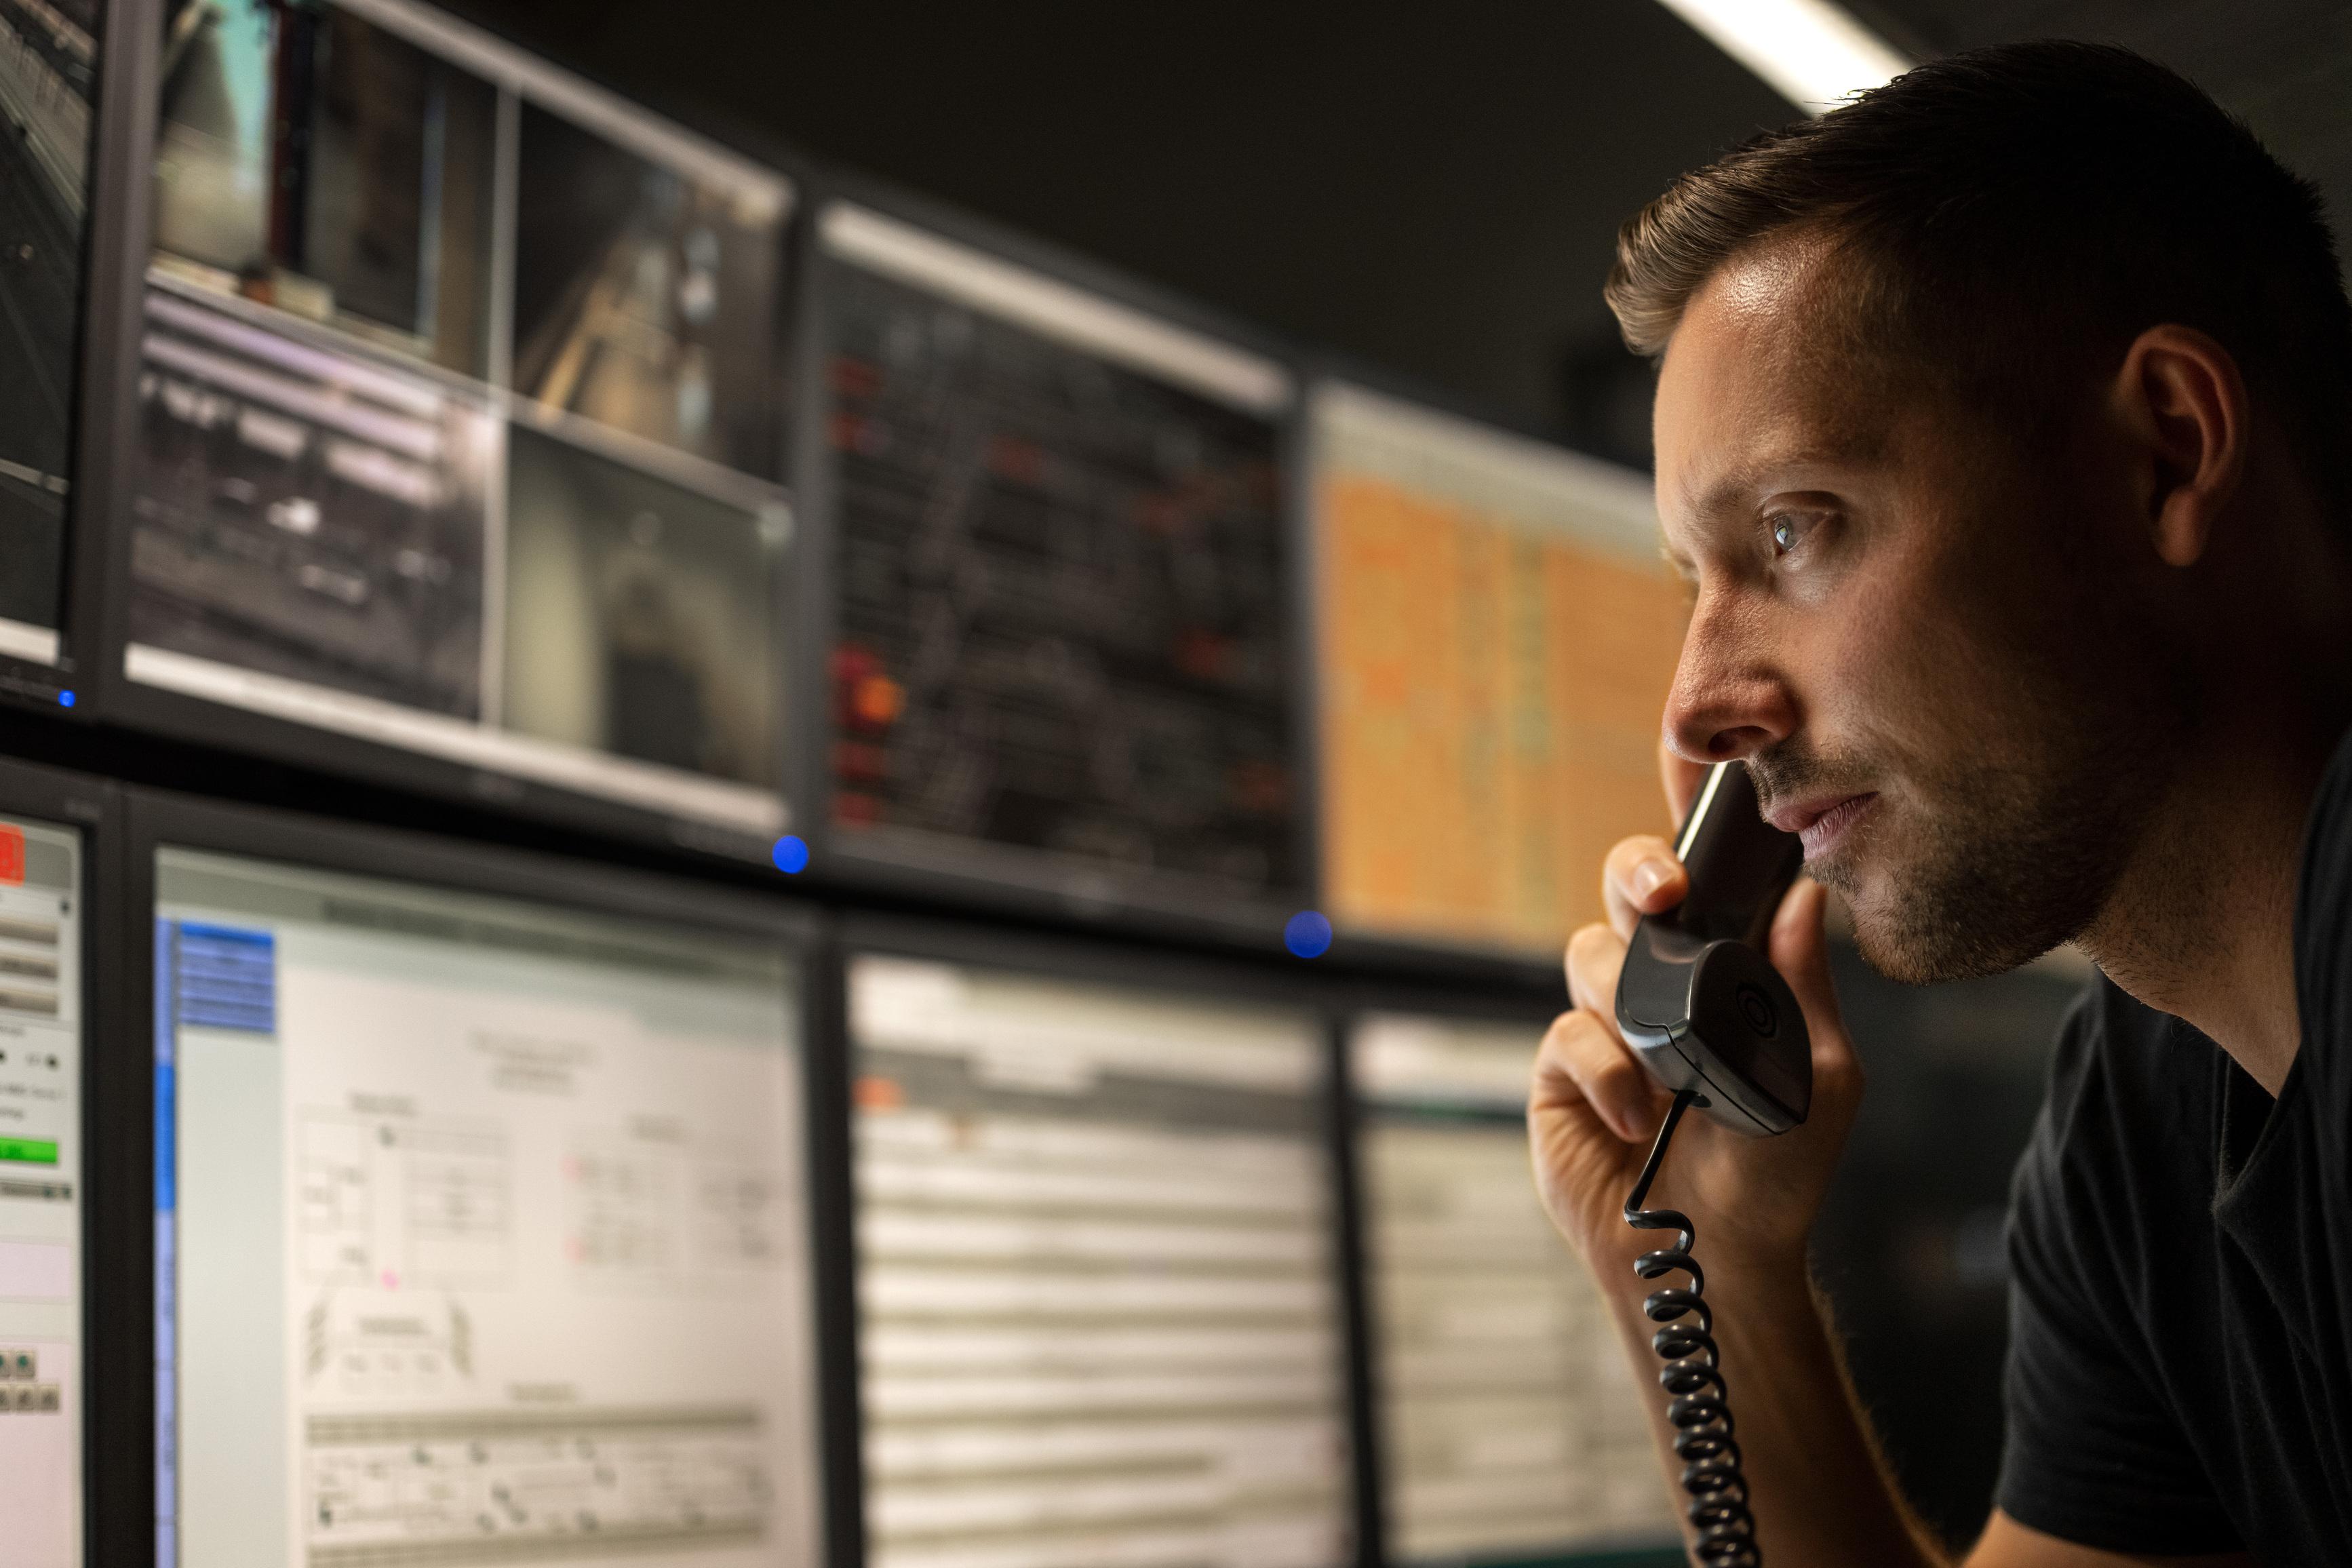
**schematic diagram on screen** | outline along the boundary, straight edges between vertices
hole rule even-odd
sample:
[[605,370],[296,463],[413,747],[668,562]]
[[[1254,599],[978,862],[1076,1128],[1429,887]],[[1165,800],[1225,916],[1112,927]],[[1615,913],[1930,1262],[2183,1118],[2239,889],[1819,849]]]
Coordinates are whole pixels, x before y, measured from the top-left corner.
[[507,1134],[493,1124],[403,1118],[373,1119],[335,1111],[308,1110],[299,1121],[299,1225],[302,1277],[314,1284],[445,1289],[502,1284],[509,1267],[511,1245],[511,1173]]

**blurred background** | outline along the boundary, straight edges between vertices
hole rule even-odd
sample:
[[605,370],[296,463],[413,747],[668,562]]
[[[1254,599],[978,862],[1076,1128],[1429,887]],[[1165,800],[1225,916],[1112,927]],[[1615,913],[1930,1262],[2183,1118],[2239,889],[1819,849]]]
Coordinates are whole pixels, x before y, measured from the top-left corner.
[[[804,1221],[866,1337],[817,1425],[864,1419],[858,1463],[825,1458],[835,1534],[892,1568],[1668,1563],[1679,1560],[1630,1371],[1532,1201],[1518,1115],[1566,933],[1597,915],[1600,857],[1623,834],[1664,828],[1654,747],[1685,610],[1658,559],[1649,473],[1652,367],[1625,351],[1600,297],[1618,225],[1685,169],[1937,55],[2036,36],[2118,41],[2197,79],[2343,210],[2352,192],[2352,11],[2294,0],[1465,0],[1445,6],[446,0],[0,0],[0,700],[47,715],[0,744],[109,776],[341,817],[346,872],[393,826],[550,852],[589,880],[624,865],[841,920],[920,916],[933,936],[838,942],[797,969],[820,1005],[769,1022],[842,1079]],[[1913,1501],[1955,1543],[1981,1528],[2000,1454],[2006,1184],[2038,1110],[2050,1040],[2089,968],[2063,952],[2001,980],[1915,990],[1881,981],[1841,940],[1837,972],[1872,1091],[1815,1242],[1858,1387]],[[621,1157],[564,1166],[589,1213],[512,1222],[601,1266],[653,1269],[662,1183]],[[228,900],[209,860],[187,874],[173,919],[291,919],[292,893]],[[251,1001],[161,1029],[279,1027]],[[725,1493],[756,1540],[784,1482]],[[728,1244],[764,1258],[785,1245],[745,1221]],[[202,1451],[205,1406],[184,1399],[180,1444]],[[487,1143],[462,1173],[505,1194]],[[727,1203],[777,1201],[747,1175]]]

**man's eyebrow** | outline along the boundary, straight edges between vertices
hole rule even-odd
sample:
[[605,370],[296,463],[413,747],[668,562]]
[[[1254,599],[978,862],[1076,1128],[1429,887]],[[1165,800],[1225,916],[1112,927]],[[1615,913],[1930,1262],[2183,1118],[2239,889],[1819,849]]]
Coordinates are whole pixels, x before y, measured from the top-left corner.
[[1696,515],[1712,517],[1746,510],[1755,498],[1773,488],[1780,477],[1790,472],[1865,465],[1882,457],[1885,445],[1881,439],[1859,437],[1811,446],[1747,464],[1720,477],[1696,499],[1691,510]]

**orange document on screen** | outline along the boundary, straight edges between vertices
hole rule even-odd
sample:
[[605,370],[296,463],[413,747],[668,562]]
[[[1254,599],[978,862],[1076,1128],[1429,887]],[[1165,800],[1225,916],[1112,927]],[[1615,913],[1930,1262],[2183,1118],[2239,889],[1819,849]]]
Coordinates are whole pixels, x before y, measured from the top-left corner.
[[1327,896],[1334,922],[1361,933],[1525,950],[1553,949],[1574,926],[1600,917],[1600,864],[1610,844],[1630,832],[1667,830],[1656,765],[1656,738],[1685,616],[1683,592],[1658,558],[1645,478],[1344,387],[1319,399],[1318,494]]

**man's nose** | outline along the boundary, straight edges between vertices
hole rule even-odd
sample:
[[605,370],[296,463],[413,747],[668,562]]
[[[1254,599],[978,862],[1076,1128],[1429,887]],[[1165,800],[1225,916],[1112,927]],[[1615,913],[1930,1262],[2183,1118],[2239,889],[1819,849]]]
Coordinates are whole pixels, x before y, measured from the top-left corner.
[[1665,710],[1664,729],[1668,748],[1688,761],[1702,763],[1748,758],[1792,734],[1798,721],[1796,703],[1776,661],[1768,657],[1767,641],[1754,608],[1704,595],[1687,629]]

